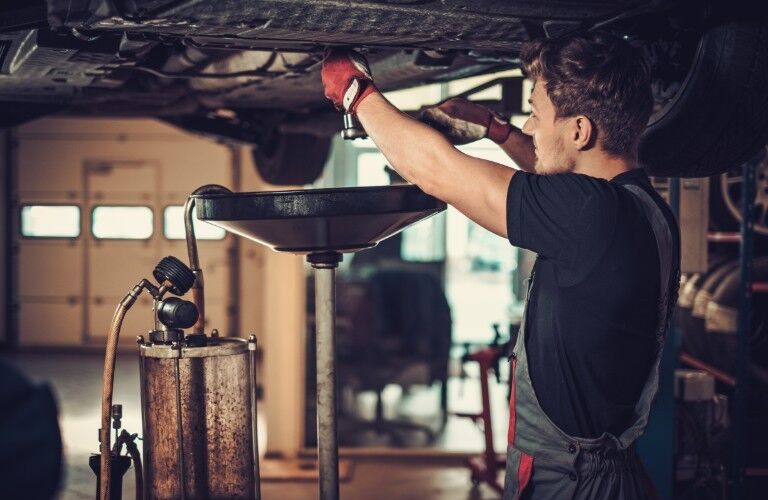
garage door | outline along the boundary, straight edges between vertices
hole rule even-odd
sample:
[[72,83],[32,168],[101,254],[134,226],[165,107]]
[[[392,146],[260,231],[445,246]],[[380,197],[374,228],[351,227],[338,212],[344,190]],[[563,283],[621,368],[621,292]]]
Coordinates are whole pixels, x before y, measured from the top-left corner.
[[[188,193],[200,185],[210,183],[229,184],[231,169],[229,152],[225,147],[157,125],[150,125],[152,133],[136,133],[136,121],[98,120],[47,120],[20,130],[16,157],[19,205],[17,312],[18,337],[20,345],[102,345],[116,304],[140,278],[150,277],[155,264],[166,254],[186,260],[182,206]],[[227,255],[228,238],[209,225],[199,229],[201,263],[206,274],[207,317],[209,326],[221,328],[226,322],[226,300],[229,266]],[[126,317],[121,342],[132,343],[137,335],[146,333],[152,324],[151,299],[144,295]]]

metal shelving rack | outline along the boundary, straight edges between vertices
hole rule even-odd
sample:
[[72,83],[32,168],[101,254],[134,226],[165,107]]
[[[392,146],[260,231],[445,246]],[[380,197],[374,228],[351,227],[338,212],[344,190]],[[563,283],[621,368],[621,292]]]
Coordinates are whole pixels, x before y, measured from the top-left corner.
[[743,171],[740,233],[711,233],[707,239],[712,242],[739,243],[739,269],[740,275],[739,308],[737,331],[736,371],[734,379],[733,423],[732,421],[733,437],[729,475],[732,499],[742,499],[746,496],[745,480],[747,476],[768,476],[768,469],[749,467],[746,462],[746,451],[748,444],[748,424],[750,348],[749,344],[752,326],[752,297],[754,293],[768,293],[768,282],[753,282],[752,265],[754,258],[754,223],[756,187],[756,169],[762,159],[763,151],[757,156],[742,165]]
[[739,262],[740,275],[739,308],[737,335],[736,370],[735,376],[733,426],[734,436],[729,477],[731,484],[733,499],[743,499],[746,493],[745,478],[747,474],[746,453],[748,442],[748,425],[749,363],[749,341],[751,333],[752,294],[768,288],[768,283],[753,283],[752,270],[753,257],[755,201],[756,191],[756,167],[762,159],[762,153],[743,165],[742,195]]
[[730,484],[731,499],[738,500],[745,498],[746,494],[745,479],[751,476],[768,476],[768,468],[749,467],[746,461],[746,450],[749,444],[748,428],[750,338],[752,326],[752,296],[756,293],[768,293],[768,282],[753,282],[752,265],[754,258],[754,225],[756,186],[756,170],[763,157],[763,150],[757,155],[742,165],[743,172],[740,231],[730,233],[718,232],[708,234],[708,242],[739,244],[739,265],[740,281],[737,332],[736,374],[726,374],[686,354],[680,355],[680,361],[684,364],[707,371],[720,381],[734,388],[733,413],[732,425],[733,435],[731,454],[731,465],[728,471],[728,477]]

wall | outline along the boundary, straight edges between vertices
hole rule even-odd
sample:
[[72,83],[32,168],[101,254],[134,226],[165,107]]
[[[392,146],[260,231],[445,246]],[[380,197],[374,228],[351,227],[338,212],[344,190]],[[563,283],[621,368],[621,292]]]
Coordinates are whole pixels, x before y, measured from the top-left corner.
[[[13,132],[20,143],[16,156],[19,177],[16,189],[21,203],[69,203],[81,205],[85,224],[90,207],[97,203],[136,203],[156,207],[156,215],[166,205],[183,203],[188,193],[202,184],[215,183],[244,191],[272,189],[257,176],[248,148],[231,148],[151,120],[68,119],[52,118],[29,123]],[[263,363],[259,371],[265,397],[261,407],[267,415],[268,452],[295,457],[303,443],[305,310],[305,264],[300,256],[279,254],[248,240],[233,241],[231,236],[223,242],[199,242],[200,257],[206,280],[206,307],[211,326],[240,337],[255,333],[263,350]],[[19,297],[22,303],[20,337],[22,347],[33,346],[100,349],[103,344],[103,332],[116,303],[138,279],[148,276],[157,260],[164,255],[174,255],[186,261],[185,243],[156,238],[143,242],[94,241],[83,224],[81,237],[72,241],[32,241],[13,236],[23,248],[16,264],[21,276]],[[146,332],[148,303],[137,303],[127,319],[122,338],[129,352],[136,334]],[[230,282],[239,289],[239,302],[226,301]],[[235,332],[228,332],[227,310],[238,314]],[[155,216],[155,234],[162,232],[162,222]],[[233,282],[229,280],[232,269],[239,274]],[[19,206],[14,207],[13,217],[19,218]],[[233,266],[233,257],[240,259],[239,266]],[[104,174],[89,177],[89,171]],[[110,166],[101,172],[100,163]],[[99,313],[84,313],[85,308]]]
[[[268,451],[288,457],[296,457],[303,444],[305,330],[306,326],[305,299],[305,266],[303,258],[297,255],[278,253],[254,242],[243,239],[240,246],[241,258],[241,321],[243,333],[255,332],[264,351],[262,371],[268,432]],[[255,171],[249,149],[244,147],[241,151],[242,169],[242,191],[274,190],[278,188],[264,183]]]

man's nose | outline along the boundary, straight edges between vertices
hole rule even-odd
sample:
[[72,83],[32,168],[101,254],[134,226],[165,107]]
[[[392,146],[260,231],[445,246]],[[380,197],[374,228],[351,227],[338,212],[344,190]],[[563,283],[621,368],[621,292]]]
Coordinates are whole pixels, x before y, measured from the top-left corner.
[[521,130],[524,134],[531,136],[533,135],[533,127],[531,118],[529,117],[524,124]]

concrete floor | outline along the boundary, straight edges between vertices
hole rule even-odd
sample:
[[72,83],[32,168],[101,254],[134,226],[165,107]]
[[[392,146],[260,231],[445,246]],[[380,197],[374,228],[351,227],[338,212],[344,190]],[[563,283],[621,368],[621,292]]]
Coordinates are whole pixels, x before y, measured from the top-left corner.
[[[35,381],[50,383],[58,399],[61,428],[65,450],[65,476],[59,498],[63,500],[92,499],[95,495],[95,477],[86,463],[89,455],[97,451],[97,438],[103,357],[96,354],[36,354],[26,353],[6,357]],[[341,486],[342,498],[349,499],[442,499],[446,500],[499,498],[497,494],[487,486],[472,488],[468,471],[458,459],[394,458],[356,458],[352,479]],[[138,395],[138,368],[135,356],[120,355],[116,369],[114,402],[124,404],[123,427],[131,432],[141,432]],[[266,482],[261,486],[264,499],[300,499],[317,497],[317,486],[315,482]],[[135,489],[132,470],[125,475],[124,498],[133,498]]]
[[[384,459],[356,459],[355,470],[351,481],[341,484],[341,497],[346,500],[377,500],[382,499],[424,500],[429,499],[452,500],[476,500],[499,499],[499,495],[485,485],[473,489],[470,483],[468,469],[454,465],[437,465],[411,459],[404,460]],[[265,500],[278,499],[308,499],[317,497],[317,487],[315,483],[265,483],[262,489]]]

